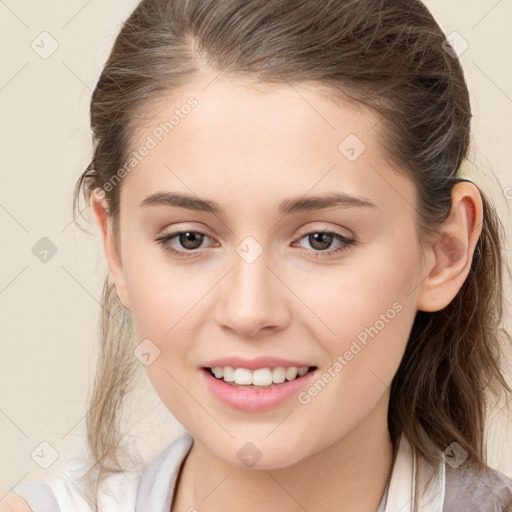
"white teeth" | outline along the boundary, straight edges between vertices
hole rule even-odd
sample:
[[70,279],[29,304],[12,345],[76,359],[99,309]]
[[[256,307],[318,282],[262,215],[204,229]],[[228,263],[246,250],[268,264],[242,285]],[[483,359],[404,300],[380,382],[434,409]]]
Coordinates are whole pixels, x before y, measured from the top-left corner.
[[292,380],[296,378],[298,371],[297,367],[290,367],[286,369],[285,376],[287,380]]
[[258,369],[251,372],[248,370],[243,370],[252,375],[252,380],[251,384],[261,386],[268,386],[272,384],[273,380],[273,375],[272,371],[268,368],[261,368],[263,369]]
[[213,369],[212,367],[212,372],[213,372],[216,378],[221,378],[223,375],[223,371],[222,367],[214,367]]
[[235,368],[227,366],[229,367],[223,367],[225,368],[220,367],[220,374],[219,378],[224,378],[225,381],[229,382],[233,382],[234,380],[234,369]]
[[273,369],[272,374],[272,382],[275,383],[281,383],[285,381],[285,376],[286,368],[282,367],[277,367]]
[[262,368],[252,371],[245,368],[236,368],[229,366],[222,367],[216,366],[211,369],[216,378],[220,379],[240,385],[270,386],[272,384],[279,384],[284,382],[285,380],[290,381],[304,375],[308,372],[309,367],[305,366],[300,368],[294,367],[287,367],[280,366],[272,369],[268,368]]
[[243,368],[236,368],[234,372],[234,380],[236,384],[245,385],[251,385],[252,383],[252,373],[250,370]]

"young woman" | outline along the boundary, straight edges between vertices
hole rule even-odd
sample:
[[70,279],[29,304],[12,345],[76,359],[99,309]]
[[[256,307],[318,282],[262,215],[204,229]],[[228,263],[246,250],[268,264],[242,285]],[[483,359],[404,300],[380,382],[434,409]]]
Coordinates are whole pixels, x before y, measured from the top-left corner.
[[[489,199],[471,181],[460,178],[470,141],[470,103],[462,69],[438,24],[419,0],[292,0],[143,0],[125,22],[93,94],[90,117],[95,140],[94,156],[75,189],[75,207],[81,194],[90,205],[102,238],[109,271],[104,287],[100,360],[87,420],[89,447],[95,464],[79,479],[21,483],[7,499],[12,511],[124,510],[167,512],[244,510],[371,512],[512,511],[512,480],[487,465],[483,436],[489,398],[511,391],[500,369],[503,268],[501,225]],[[141,361],[160,399],[186,430],[140,473],[120,463],[123,447],[119,422],[123,398]]]

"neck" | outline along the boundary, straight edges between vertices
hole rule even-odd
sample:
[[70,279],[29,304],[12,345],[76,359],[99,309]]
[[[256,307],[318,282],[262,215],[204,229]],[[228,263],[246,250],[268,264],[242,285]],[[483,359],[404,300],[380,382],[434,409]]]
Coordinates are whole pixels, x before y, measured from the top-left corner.
[[387,411],[389,395],[385,394],[377,405],[365,419],[346,435],[330,446],[286,468],[271,470],[262,470],[233,467],[212,454],[206,447],[195,441],[186,459],[176,486],[175,497],[171,512],[187,512],[195,509],[202,512],[219,512],[228,509],[250,512],[272,509],[284,512],[324,511],[353,512],[375,512],[381,500],[390,474],[393,456],[393,448],[387,425]]

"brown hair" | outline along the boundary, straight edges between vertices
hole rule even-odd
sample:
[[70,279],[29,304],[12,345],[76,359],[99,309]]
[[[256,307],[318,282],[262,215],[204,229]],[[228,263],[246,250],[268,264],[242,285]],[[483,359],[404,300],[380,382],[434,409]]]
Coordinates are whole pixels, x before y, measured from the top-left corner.
[[[378,133],[394,164],[413,180],[418,193],[416,212],[421,243],[438,233],[451,208],[451,188],[469,149],[471,112],[468,91],[459,60],[447,51],[444,34],[426,7],[419,0],[269,0],[143,0],[124,23],[94,91],[91,104],[91,123],[95,143],[93,159],[78,181],[74,193],[75,219],[81,190],[87,204],[94,189],[103,187],[125,163],[140,111],[178,87],[194,81],[207,69],[237,79],[248,79],[260,84],[314,83],[332,90],[332,98],[349,99],[378,113],[381,121]],[[474,253],[471,270],[459,293],[447,307],[432,314],[418,310],[403,359],[392,383],[388,419],[389,431],[395,443],[402,432],[430,463],[435,460],[421,436],[422,427],[441,451],[455,441],[468,453],[469,460],[485,466],[484,431],[488,392],[497,398],[502,390],[511,391],[500,369],[501,359],[500,332],[508,342],[511,336],[501,328],[503,300],[503,228],[490,201],[482,191],[484,209],[483,229]],[[122,469],[116,457],[121,447],[120,412],[137,362],[132,354],[135,344],[130,315],[123,310],[108,273],[103,290],[99,365],[87,416],[88,442],[97,467],[108,472]],[[115,236],[118,240],[119,195],[122,184],[105,191]]]

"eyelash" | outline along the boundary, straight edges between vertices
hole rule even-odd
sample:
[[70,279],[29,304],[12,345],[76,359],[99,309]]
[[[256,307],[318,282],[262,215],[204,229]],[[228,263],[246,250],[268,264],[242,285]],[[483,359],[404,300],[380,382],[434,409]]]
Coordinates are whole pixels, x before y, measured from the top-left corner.
[[[303,234],[298,240],[300,241],[301,239],[310,235],[319,233],[331,235],[337,240],[343,244],[337,249],[329,251],[316,251],[308,250],[308,256],[312,256],[318,258],[320,255],[327,254],[329,257],[342,251],[346,250],[357,243],[355,238],[349,238],[335,232],[318,230],[314,230]],[[183,230],[159,237],[154,241],[158,242],[164,250],[180,258],[186,258],[195,257],[194,254],[197,254],[198,250],[180,251],[173,248],[168,242],[172,239],[180,235],[188,232],[202,235],[211,238],[205,232],[198,230]]]

